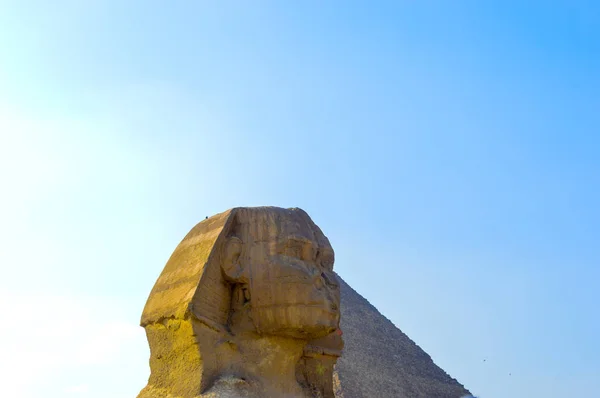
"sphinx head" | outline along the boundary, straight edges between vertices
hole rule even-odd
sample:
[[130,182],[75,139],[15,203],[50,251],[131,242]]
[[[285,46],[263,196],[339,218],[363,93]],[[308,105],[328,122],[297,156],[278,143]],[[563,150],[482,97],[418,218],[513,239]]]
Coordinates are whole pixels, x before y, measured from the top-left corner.
[[[331,371],[343,344],[337,332],[340,319],[340,294],[337,279],[333,272],[334,252],[327,238],[303,210],[271,207],[235,208],[202,221],[191,230],[174,251],[151,292],[143,312],[141,323],[146,329],[151,352],[150,364],[151,372],[148,384],[138,397],[147,398],[171,394],[187,398],[196,396],[208,389],[224,375],[236,375],[241,379],[262,378],[265,386],[271,378],[293,390],[299,382],[333,393],[331,379],[313,371],[325,367]],[[272,361],[272,373],[268,373],[261,358],[279,349],[287,350],[280,362]],[[281,383],[282,366],[287,363],[295,369],[294,382]],[[323,358],[325,348],[333,353]]]
[[235,212],[222,246],[221,267],[224,277],[232,286],[231,316],[229,320],[232,330],[250,330],[260,334],[307,339],[316,338],[330,334],[338,328],[340,316],[339,307],[340,303],[339,286],[333,271],[334,253],[329,241],[305,212],[299,209],[259,208],[241,208]]

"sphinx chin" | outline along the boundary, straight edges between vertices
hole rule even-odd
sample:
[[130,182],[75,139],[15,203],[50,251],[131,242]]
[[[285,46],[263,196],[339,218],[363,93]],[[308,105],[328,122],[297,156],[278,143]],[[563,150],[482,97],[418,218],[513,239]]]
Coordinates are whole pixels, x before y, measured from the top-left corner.
[[[339,314],[323,309],[315,309],[309,308],[309,311],[301,306],[286,308],[286,310],[269,312],[269,315],[263,317],[268,321],[258,323],[257,330],[262,334],[307,339],[319,338],[327,335],[335,331],[339,325]],[[284,323],[280,320],[289,320]]]

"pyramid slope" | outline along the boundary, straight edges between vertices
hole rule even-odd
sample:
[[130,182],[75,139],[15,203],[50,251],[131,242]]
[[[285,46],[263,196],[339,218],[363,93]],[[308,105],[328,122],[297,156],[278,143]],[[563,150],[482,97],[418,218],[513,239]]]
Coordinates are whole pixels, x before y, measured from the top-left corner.
[[457,380],[452,378],[433,362],[430,356],[424,351],[365,299],[340,278],[341,289],[341,328],[344,333],[345,348],[336,365],[341,391],[336,392],[336,397],[354,398],[392,397],[405,398],[457,398],[470,394]]

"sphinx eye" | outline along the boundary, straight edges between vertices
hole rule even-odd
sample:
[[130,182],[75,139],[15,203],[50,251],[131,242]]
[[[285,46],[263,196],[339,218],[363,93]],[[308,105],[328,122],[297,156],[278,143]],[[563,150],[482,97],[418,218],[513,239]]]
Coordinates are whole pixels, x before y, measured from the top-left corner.
[[313,262],[317,259],[318,251],[319,250],[315,249],[312,245],[304,245],[303,250],[303,260]]
[[324,285],[324,281],[321,275],[315,279],[315,285],[318,290],[322,289]]
[[301,258],[302,252],[301,254],[302,249],[298,244],[293,244],[288,246],[285,249],[285,255],[292,257]]

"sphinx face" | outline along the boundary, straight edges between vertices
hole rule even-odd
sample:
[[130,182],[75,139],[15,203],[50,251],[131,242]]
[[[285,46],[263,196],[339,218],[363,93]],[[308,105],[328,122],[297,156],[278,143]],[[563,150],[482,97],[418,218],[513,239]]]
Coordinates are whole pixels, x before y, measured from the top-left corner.
[[326,238],[310,220],[306,214],[287,210],[284,214],[269,215],[262,220],[252,220],[259,223],[248,229],[244,241],[248,274],[248,281],[247,285],[252,322],[259,333],[300,338],[318,338],[329,334],[339,328],[340,312],[340,294],[337,279],[333,273],[334,252]]
[[252,316],[258,330],[264,333],[297,337],[314,337],[332,333],[339,325],[339,286],[331,270],[321,265],[320,256],[333,256],[333,251],[327,248],[318,248],[313,241],[296,236],[292,236],[268,249],[268,254],[263,263],[252,267],[252,276],[250,288],[252,300]]

